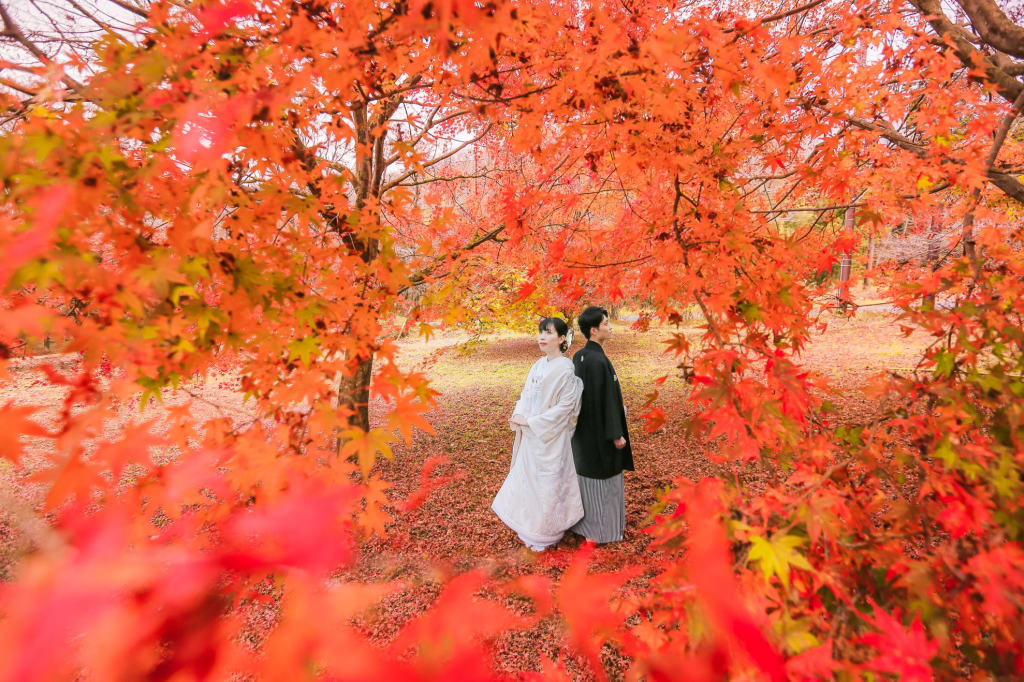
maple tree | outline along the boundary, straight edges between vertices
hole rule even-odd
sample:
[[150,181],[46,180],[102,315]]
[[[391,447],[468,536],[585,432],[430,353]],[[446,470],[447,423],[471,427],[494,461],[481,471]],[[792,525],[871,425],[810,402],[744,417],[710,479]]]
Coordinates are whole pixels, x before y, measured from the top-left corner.
[[[1021,462],[1022,332],[1020,27],[992,0],[958,0],[975,33],[949,20],[938,3],[811,0],[805,3],[253,2],[229,1],[131,6],[138,32],[105,32],[89,56],[40,54],[5,10],[6,35],[38,58],[31,83],[6,83],[7,132],[0,139],[3,373],[19,339],[53,336],[82,358],[70,373],[47,368],[48,382],[66,388],[58,422],[44,430],[26,407],[4,405],[3,457],[20,466],[30,436],[50,465],[32,475],[47,486],[45,523],[30,509],[11,516],[35,545],[3,592],[0,669],[10,678],[283,676],[301,671],[344,679],[494,677],[478,640],[557,610],[598,677],[602,641],[622,648],[638,677],[810,679],[868,672],[918,678],[1022,674]],[[668,557],[644,591],[624,597],[617,591],[632,574],[588,574],[584,552],[555,586],[538,576],[512,586],[533,598],[536,613],[518,617],[478,595],[485,577],[475,571],[453,579],[432,609],[406,627],[382,657],[351,622],[390,588],[323,580],[353,560],[363,536],[386,532],[386,484],[373,471],[374,460],[421,428],[435,389],[396,363],[393,318],[457,320],[507,305],[567,307],[585,294],[599,299],[646,298],[652,309],[639,322],[676,324],[695,309],[706,331],[698,345],[676,331],[667,344],[697,412],[690,425],[731,477],[676,483],[649,532]],[[832,424],[829,381],[800,367],[800,350],[839,301],[830,273],[840,257],[903,215],[940,216],[960,227],[928,267],[889,272],[889,292],[906,329],[935,337],[916,371],[878,378],[886,412],[863,424]],[[255,419],[198,419],[187,408],[172,410],[169,423],[104,430],[117,405],[160,398],[163,391],[226,367],[237,373]],[[243,642],[237,605],[255,599],[268,573],[280,590],[279,620],[255,657]],[[389,401],[387,416],[372,425],[366,409],[371,391]],[[645,419],[656,430],[665,414],[654,390]],[[410,509],[436,484],[427,471]],[[472,150],[483,164],[468,171],[461,155]]]

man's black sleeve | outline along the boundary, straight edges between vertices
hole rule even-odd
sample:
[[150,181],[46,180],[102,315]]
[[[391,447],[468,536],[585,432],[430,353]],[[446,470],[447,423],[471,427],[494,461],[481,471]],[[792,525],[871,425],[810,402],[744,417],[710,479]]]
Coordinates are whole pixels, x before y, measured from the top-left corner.
[[603,419],[605,426],[605,437],[609,440],[614,441],[626,435],[625,426],[621,420],[622,406],[621,390],[615,378],[614,372],[609,363],[602,366],[603,391],[601,396]]
[[603,396],[606,390],[605,381],[605,368],[599,362],[595,362],[593,357],[580,364],[580,369],[578,373],[584,384],[584,394],[587,399],[583,409],[587,409],[590,416],[596,419],[600,418],[603,414],[602,408]]

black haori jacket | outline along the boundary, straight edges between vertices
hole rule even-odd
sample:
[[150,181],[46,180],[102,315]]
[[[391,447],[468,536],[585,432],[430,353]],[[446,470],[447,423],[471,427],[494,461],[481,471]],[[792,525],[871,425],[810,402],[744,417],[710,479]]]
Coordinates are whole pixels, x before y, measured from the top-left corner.
[[[601,345],[589,340],[585,346],[573,355],[574,373],[583,380],[581,407],[575,431],[572,438],[572,449],[577,474],[588,478],[605,479],[634,468],[621,389],[615,372]],[[625,448],[617,449],[612,441],[624,436],[627,442]]]

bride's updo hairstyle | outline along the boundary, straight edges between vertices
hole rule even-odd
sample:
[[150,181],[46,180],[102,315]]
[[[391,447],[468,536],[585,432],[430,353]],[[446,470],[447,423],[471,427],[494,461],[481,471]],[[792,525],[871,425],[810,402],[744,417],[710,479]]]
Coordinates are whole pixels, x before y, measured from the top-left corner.
[[567,338],[560,345],[560,349],[563,353],[568,349],[570,342],[568,335],[569,330],[566,322],[559,318],[555,317],[547,317],[540,320],[538,327],[538,331],[551,330],[555,332],[557,336]]

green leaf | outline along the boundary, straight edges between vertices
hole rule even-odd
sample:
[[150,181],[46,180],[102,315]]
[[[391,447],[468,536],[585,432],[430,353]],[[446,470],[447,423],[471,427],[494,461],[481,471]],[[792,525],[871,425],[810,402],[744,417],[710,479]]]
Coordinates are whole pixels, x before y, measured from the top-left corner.
[[314,354],[319,352],[319,338],[313,334],[300,339],[294,340],[288,345],[289,357],[289,361],[298,358],[305,364],[309,365]]
[[214,323],[218,324],[222,323],[224,319],[224,315],[219,309],[201,304],[194,303],[187,306],[185,311],[188,316],[196,321],[197,327],[199,332],[198,337],[200,341],[205,341],[210,326]]
[[183,336],[182,335],[172,347],[172,351],[178,352],[189,353],[194,352],[196,348],[189,339]]
[[252,258],[248,257],[239,258],[235,261],[233,274],[235,286],[244,290],[250,295],[250,300],[254,300],[258,297],[257,292],[264,284],[265,280],[261,270]]
[[1005,499],[1015,499],[1020,495],[1021,481],[1018,468],[1012,456],[1004,452],[1000,457],[995,468],[991,472],[991,478],[992,484],[999,496]]
[[943,462],[948,469],[954,469],[959,459],[953,450],[950,442],[948,438],[944,438],[940,443],[933,454],[935,458]]
[[745,301],[741,301],[736,305],[745,321],[749,323],[762,320],[763,319],[760,311],[757,305],[753,303]]
[[136,383],[140,385],[144,390],[141,396],[140,403],[140,411],[144,410],[151,396],[155,396],[160,403],[162,403],[162,396],[161,389],[163,384],[160,380],[150,377],[142,376],[136,379]]
[[955,366],[955,356],[951,353],[947,351],[942,351],[935,355],[936,369],[936,374],[940,376],[949,376],[952,372]]
[[174,305],[178,305],[182,296],[186,296],[192,298],[199,298],[199,295],[191,285],[177,285],[172,288],[171,299]]
[[9,288],[15,289],[32,282],[40,289],[46,289],[53,282],[61,283],[63,279],[60,268],[55,261],[43,258],[32,261],[19,268],[10,281]]
[[37,133],[27,136],[24,143],[27,150],[34,152],[37,161],[42,161],[46,159],[52,151],[61,145],[61,138],[52,134],[48,132]]
[[191,281],[195,281],[201,279],[210,277],[207,266],[208,261],[205,257],[197,256],[191,258],[181,266],[182,273],[188,276]]
[[310,326],[314,325],[318,316],[322,313],[322,309],[319,303],[314,302],[306,306],[299,308],[296,312],[296,319],[301,323]]
[[984,390],[988,391],[990,390],[998,392],[1002,390],[1003,381],[992,373],[984,372],[979,372],[976,370],[971,370],[968,376],[968,380],[976,384]]

